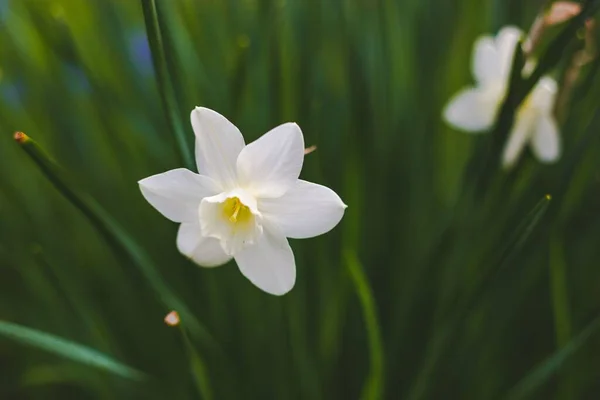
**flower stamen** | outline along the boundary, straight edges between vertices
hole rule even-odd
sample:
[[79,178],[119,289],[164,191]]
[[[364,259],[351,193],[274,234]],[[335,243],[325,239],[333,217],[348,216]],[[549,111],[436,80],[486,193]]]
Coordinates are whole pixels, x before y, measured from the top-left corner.
[[237,222],[238,215],[242,206],[242,204],[240,200],[236,197],[235,199],[234,197],[234,209],[232,214],[229,218],[229,221],[233,223]]

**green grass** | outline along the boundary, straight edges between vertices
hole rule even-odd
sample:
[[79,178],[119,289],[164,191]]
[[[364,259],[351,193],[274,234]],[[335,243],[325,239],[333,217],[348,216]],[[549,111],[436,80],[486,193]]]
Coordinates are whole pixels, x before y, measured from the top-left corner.
[[[539,10],[537,2],[458,0],[453,2],[428,0],[142,0],[0,0],[0,398],[353,399],[494,399],[499,398],[566,399],[593,398],[599,390],[600,247],[600,105],[599,57],[583,68],[562,125],[563,157],[555,166],[540,165],[528,152],[512,174],[500,171],[496,163],[514,108],[534,82],[516,80],[497,127],[488,135],[467,135],[447,127],[440,112],[451,95],[470,82],[470,48],[477,36],[511,23],[527,30]],[[284,297],[266,295],[246,280],[232,263],[217,269],[200,269],[176,251],[176,226],[157,213],[141,196],[136,181],[151,175],[190,164],[193,139],[188,113],[197,105],[212,108],[235,122],[249,143],[279,123],[295,120],[303,130],[306,143],[319,149],[306,157],[302,178],[332,187],[349,206],[340,225],[322,237],[292,242],[298,269],[297,286]],[[579,21],[552,29],[540,54],[540,70],[561,79],[572,54],[581,46]],[[182,315],[180,328],[167,327],[162,318],[174,308]],[[12,137],[19,130],[34,140],[19,146]],[[585,1],[592,16],[600,1]]]

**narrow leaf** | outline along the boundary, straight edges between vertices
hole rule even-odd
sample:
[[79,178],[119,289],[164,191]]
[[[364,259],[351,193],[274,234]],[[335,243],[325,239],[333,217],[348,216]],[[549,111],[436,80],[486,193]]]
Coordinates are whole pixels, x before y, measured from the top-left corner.
[[431,387],[430,382],[435,380],[435,374],[440,361],[450,349],[456,334],[464,319],[468,317],[475,306],[480,303],[481,299],[490,289],[497,279],[499,273],[518,254],[541,220],[547,210],[551,197],[547,194],[537,204],[510,236],[508,242],[501,251],[496,261],[480,280],[476,286],[458,305],[455,312],[451,313],[434,333],[427,346],[427,351],[417,377],[412,386],[408,398],[414,400],[426,398],[428,391]]
[[148,40],[150,47],[157,80],[157,84],[163,107],[172,135],[175,137],[180,155],[185,166],[190,170],[194,170],[194,163],[191,150],[186,137],[180,118],[179,108],[175,97],[175,93],[169,72],[163,38],[160,25],[157,5],[154,0],[141,0]]
[[[550,244],[550,255],[549,259],[550,279],[550,287],[555,329],[557,348],[560,349],[567,345],[571,337],[571,321],[568,290],[567,286],[568,281],[566,272],[567,268],[563,241],[558,238],[558,234],[554,234]],[[575,397],[573,394],[573,382],[572,375],[568,374],[560,377],[558,384],[557,399],[570,399]]]
[[198,392],[202,399],[206,400],[210,400],[213,398],[206,364],[189,339],[183,327],[180,327],[187,355],[189,360],[191,372],[193,376],[195,385]]
[[192,334],[210,348],[216,346],[214,339],[183,302],[162,280],[157,267],[147,253],[92,196],[85,192],[79,190],[69,182],[68,178],[60,166],[55,163],[37,143],[22,132],[16,132],[14,138],[38,166],[42,172],[58,190],[62,194],[89,219],[92,224],[107,241],[117,252],[121,252],[131,259],[151,286],[159,296],[166,308],[176,310],[181,314]]
[[463,313],[468,314],[476,305],[480,303],[482,297],[485,295],[501,273],[507,266],[511,265],[513,260],[517,257],[524,246],[546,213],[551,201],[551,196],[547,195],[542,198],[517,227],[509,237],[504,248],[500,251],[496,261],[492,263],[492,267],[486,271],[480,282],[473,291],[466,299],[464,309],[461,307]]
[[525,399],[531,398],[537,389],[538,389],[544,384],[559,370],[566,360],[583,347],[589,338],[598,333],[600,329],[600,316],[597,316],[590,324],[567,344],[562,348],[554,353],[530,372],[512,389],[508,393],[505,398],[510,400]]
[[26,327],[10,322],[0,320],[0,335],[4,337],[26,345],[50,352],[77,362],[97,368],[125,378],[136,380],[141,380],[146,378],[145,374],[137,370],[127,366],[98,351],[85,346],[41,331]]
[[370,360],[370,371],[368,379],[363,388],[361,400],[377,400],[383,397],[384,360],[382,340],[376,312],[375,303],[372,292],[357,256],[353,251],[347,250],[345,253],[346,264],[361,304],[367,332],[369,342]]

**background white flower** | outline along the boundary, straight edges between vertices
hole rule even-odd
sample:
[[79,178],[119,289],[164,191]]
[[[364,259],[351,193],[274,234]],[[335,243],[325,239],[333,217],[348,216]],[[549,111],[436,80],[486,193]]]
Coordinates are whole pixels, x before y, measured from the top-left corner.
[[246,146],[240,131],[223,116],[209,109],[198,107],[191,112],[191,121],[196,137],[196,163],[201,176],[186,169],[177,169],[143,179],[139,183],[141,191],[148,202],[167,218],[181,224],[177,236],[178,250],[201,266],[210,267],[219,266],[234,258],[242,274],[264,291],[277,295],[285,294],[294,286],[296,274],[294,256],[286,238],[306,238],[323,234],[336,226],[342,217],[346,206],[335,192],[326,187],[298,179],[304,159],[304,140],[300,128],[295,123],[286,123],[273,129],[254,142]]
[[[455,128],[469,132],[484,132],[490,129],[495,121],[500,106],[507,92],[514,51],[523,33],[517,28],[513,27],[502,28],[496,37],[485,35],[479,38],[474,44],[472,60],[472,72],[477,85],[460,90],[449,102],[443,112],[444,119]],[[540,161],[549,163],[557,160],[560,156],[560,139],[558,126],[553,114],[553,110],[557,89],[556,80],[544,76],[517,110],[514,123],[502,155],[502,163],[505,168],[510,168],[517,161],[525,146],[529,144],[534,154]],[[528,63],[523,73],[527,75],[532,64]]]

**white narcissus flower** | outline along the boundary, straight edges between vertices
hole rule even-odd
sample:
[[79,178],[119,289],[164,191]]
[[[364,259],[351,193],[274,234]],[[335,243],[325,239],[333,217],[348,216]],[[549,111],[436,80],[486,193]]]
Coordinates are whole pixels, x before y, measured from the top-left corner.
[[[477,85],[462,90],[453,97],[443,111],[444,118],[450,125],[468,132],[481,132],[489,130],[496,119],[499,108],[507,93],[514,52],[523,33],[517,28],[513,27],[502,28],[496,37],[485,35],[479,38],[474,44],[472,60],[472,72]],[[556,161],[560,156],[560,141],[559,130],[553,111],[557,89],[556,80],[546,76],[541,79],[516,111],[514,123],[503,151],[502,162],[504,168],[511,168],[518,159],[525,146],[529,144],[534,154],[541,162],[550,163]],[[527,64],[524,73],[531,69],[531,64]]]
[[191,112],[191,122],[196,138],[196,162],[200,175],[182,168],[149,177],[139,181],[141,192],[148,202],[168,219],[181,224],[177,236],[177,246],[180,252],[202,266],[209,267],[219,266],[234,258],[242,274],[263,291],[276,295],[283,295],[294,287],[296,274],[294,256],[286,238],[307,238],[326,233],[337,225],[344,213],[346,206],[335,192],[326,187],[299,179],[304,157],[304,142],[301,130],[295,123],[286,123],[273,129],[247,146],[240,131],[223,116],[209,109],[198,107]]

